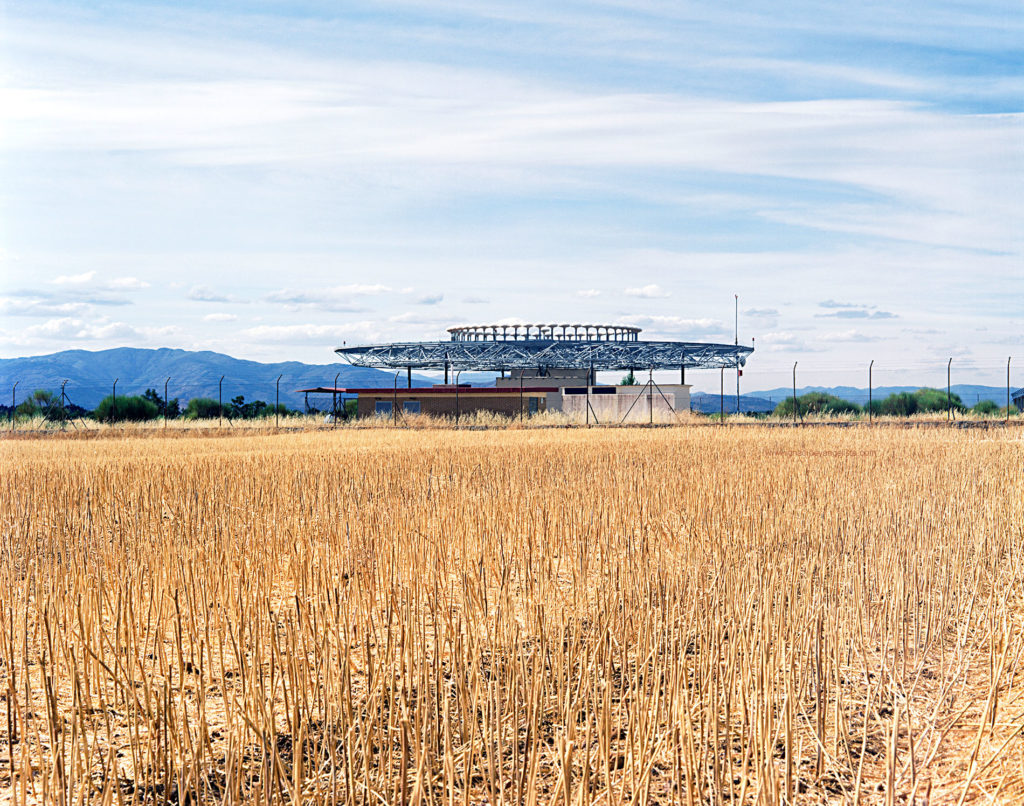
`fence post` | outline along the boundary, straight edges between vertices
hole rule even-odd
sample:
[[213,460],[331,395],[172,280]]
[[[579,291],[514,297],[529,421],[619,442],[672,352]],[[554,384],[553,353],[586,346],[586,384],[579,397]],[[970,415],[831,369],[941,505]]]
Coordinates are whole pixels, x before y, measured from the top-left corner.
[[16,380],[12,388],[12,402],[10,419],[11,429],[13,432],[15,429],[15,419],[16,397],[16,389],[20,382]]
[[1009,423],[1010,409],[1010,365],[1012,356],[1009,356],[1007,363],[1007,371],[1006,394],[1006,416],[1005,420],[1007,424]]
[[459,379],[462,370],[461,369],[455,372],[455,389],[456,411],[456,425],[458,425],[460,417],[459,381]]
[[951,363],[952,359],[950,356],[947,366],[947,422],[951,419],[952,410],[951,407],[951,387],[950,383]]
[[280,373],[276,381],[275,402],[275,429],[279,428],[280,403],[279,402],[279,386],[282,375]]
[[872,359],[869,365],[869,404],[868,408],[869,416],[869,426],[872,422],[873,413],[872,410],[873,403],[872,390],[872,381],[873,359]]
[[796,370],[798,362],[794,362],[793,371],[793,379],[792,383],[793,387],[793,405],[794,403],[793,418],[794,424],[796,424],[798,412],[798,402],[796,392]]
[[724,409],[724,366],[720,370],[720,425],[724,423],[725,414]]
[[336,428],[338,416],[337,405],[337,386],[338,378],[340,375],[340,370],[336,375],[334,380],[332,398],[332,427]]
[[653,369],[649,369],[648,393],[649,399],[649,424],[653,426]]
[[393,424],[397,426],[397,414],[398,410],[397,405],[397,385],[400,374],[400,370],[395,373],[394,379],[393,398]]
[[218,426],[222,427],[223,414],[222,391],[222,383],[225,376],[223,375],[219,378],[218,389],[218,401],[219,405],[218,410]]
[[119,378],[115,378],[114,383],[113,381],[112,399],[110,423],[112,426],[115,420],[116,404],[116,386],[118,382]]
[[65,387],[68,381],[66,378],[61,385],[61,402],[60,406],[61,416],[61,427],[63,431],[65,429],[68,418],[65,402],[66,398],[65,391]]

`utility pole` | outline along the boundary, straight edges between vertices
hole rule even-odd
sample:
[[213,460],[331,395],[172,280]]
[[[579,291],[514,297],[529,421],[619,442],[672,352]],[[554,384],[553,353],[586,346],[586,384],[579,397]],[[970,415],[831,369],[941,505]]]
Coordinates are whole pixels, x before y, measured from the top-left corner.
[[167,426],[168,402],[168,388],[170,377],[169,376],[165,381],[164,412],[164,421],[163,425],[165,429]]
[[218,421],[219,427],[222,427],[223,412],[222,395],[222,383],[225,376],[223,374],[219,380],[218,389],[219,387],[218,396],[218,400],[219,404],[218,413],[219,416]]
[[21,381],[16,381],[12,388],[12,400],[11,413],[10,418],[11,430],[14,431],[15,427],[15,419],[16,397],[16,389],[20,382]]
[[1009,423],[1010,409],[1010,365],[1012,356],[1008,357],[1007,366],[1006,398],[1006,416],[1005,420],[1007,424]]
[[116,404],[116,386],[119,379],[116,377],[113,383],[111,411],[110,422],[112,426],[115,420]]

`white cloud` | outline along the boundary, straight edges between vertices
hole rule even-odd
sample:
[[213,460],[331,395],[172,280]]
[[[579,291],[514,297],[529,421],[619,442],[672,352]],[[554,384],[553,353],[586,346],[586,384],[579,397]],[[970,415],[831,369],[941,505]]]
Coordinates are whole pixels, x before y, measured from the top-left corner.
[[84,314],[91,310],[92,306],[86,302],[57,302],[36,297],[5,297],[0,299],[0,313],[10,316],[71,316]]
[[83,273],[72,275],[59,275],[51,281],[51,284],[79,289],[128,291],[148,288],[150,284],[135,277],[130,276],[113,278],[108,280],[97,279],[97,273],[94,269]]
[[53,284],[62,285],[83,285],[92,282],[96,276],[96,271],[89,271],[75,275],[61,275],[52,280]]
[[180,331],[175,326],[159,327],[137,327],[124,322],[102,319],[85,319],[73,317],[60,317],[32,326],[14,331],[5,331],[3,335],[9,342],[19,345],[33,345],[49,343],[55,341],[61,344],[68,342],[136,342],[180,336]]
[[628,288],[624,289],[624,293],[629,296],[637,297],[646,299],[665,298],[669,297],[671,294],[663,289],[658,284],[649,284],[644,286]]
[[107,285],[107,288],[121,290],[139,290],[150,287],[149,283],[134,277],[122,277],[111,280]]
[[854,329],[844,331],[825,333],[816,337],[822,341],[829,342],[869,342],[882,341],[881,337],[870,335]]
[[601,291],[596,289],[583,289],[577,291],[576,295],[583,298],[594,298],[600,296]]
[[339,346],[342,341],[347,341],[353,344],[376,342],[380,336],[379,324],[367,321],[337,325],[300,324],[296,325],[262,325],[243,329],[239,334],[244,338],[262,342],[314,343],[318,345]]
[[194,285],[186,295],[187,299],[194,301],[217,303],[228,303],[243,304],[248,301],[231,294],[223,293],[217,291],[206,285]]
[[218,323],[231,322],[238,320],[236,315],[228,313],[213,313],[204,316],[202,321]]
[[356,301],[358,297],[378,296],[394,291],[390,286],[379,284],[351,284],[322,288],[300,289],[284,288],[264,296],[265,301],[284,305],[287,310],[295,311],[308,307],[326,311],[351,313],[367,311],[365,305]]

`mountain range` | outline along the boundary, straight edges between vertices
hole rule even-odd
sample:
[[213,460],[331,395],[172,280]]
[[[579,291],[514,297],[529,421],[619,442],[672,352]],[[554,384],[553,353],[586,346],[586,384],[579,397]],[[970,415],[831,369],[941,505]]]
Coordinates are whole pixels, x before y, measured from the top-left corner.
[[[162,398],[166,379],[169,396],[184,402],[194,397],[218,397],[218,383],[223,375],[223,402],[242,394],[246,401],[261,400],[274,402],[276,379],[281,376],[280,401],[292,408],[302,408],[304,396],[298,389],[333,386],[336,374],[339,388],[391,387],[396,381],[395,372],[350,366],[342,363],[312,365],[299,362],[260,363],[209,351],[189,351],[168,348],[150,349],[124,347],[98,351],[72,350],[41,356],[0,359],[0,403],[10,404],[9,393],[16,381],[18,403],[38,388],[58,392],[66,379],[65,391],[71,402],[91,410],[110,393],[116,378],[118,395],[140,394],[152,387]],[[1005,405],[1006,387],[957,384],[950,389],[969,407],[984,399]],[[741,394],[742,411],[770,411],[793,390],[782,387]],[[797,395],[821,391],[860,404],[867,403],[868,389],[845,386],[833,387],[809,386],[797,388]],[[693,391],[692,408],[707,413],[717,413],[722,403],[719,395]],[[920,386],[882,386],[872,390],[875,401],[901,391],[914,391]],[[461,379],[479,385],[491,385],[493,376],[485,373],[464,373]],[[724,399],[726,413],[736,411],[736,397],[726,392]],[[413,374],[413,386],[428,386],[437,380]],[[324,409],[329,403],[311,396],[310,403]],[[404,371],[397,378],[400,387],[406,384]]]
[[[276,379],[281,375],[280,402],[292,408],[302,408],[304,397],[297,389],[333,386],[336,373],[339,387],[390,387],[396,380],[393,372],[351,366],[343,363],[316,365],[293,362],[264,363],[237,358],[210,351],[195,352],[169,348],[149,349],[123,347],[99,351],[69,350],[48,355],[0,360],[0,402],[9,405],[12,386],[18,381],[17,397],[18,403],[38,388],[59,392],[62,381],[67,380],[65,392],[72,403],[90,409],[111,393],[116,378],[118,395],[137,395],[152,387],[163,398],[166,380],[168,396],[184,402],[197,396],[217,399],[219,378],[224,377],[222,394],[225,404],[240,394],[248,401],[261,400],[274,403]],[[416,386],[430,385],[434,380],[414,375],[413,382]],[[316,401],[311,395],[310,403],[324,409],[324,400]],[[404,387],[407,380],[403,371],[397,382]]]

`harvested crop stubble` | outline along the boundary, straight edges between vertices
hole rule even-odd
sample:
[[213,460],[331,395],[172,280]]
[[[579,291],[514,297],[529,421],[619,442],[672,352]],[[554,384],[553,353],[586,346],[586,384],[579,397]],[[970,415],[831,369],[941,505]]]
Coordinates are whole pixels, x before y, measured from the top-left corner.
[[1024,796],[1022,576],[1024,442],[1009,432],[721,429],[673,429],[604,431],[372,431],[173,439],[24,440],[3,442],[0,580],[0,799],[21,802],[194,803],[230,802],[479,804],[925,802],[1019,802]]

